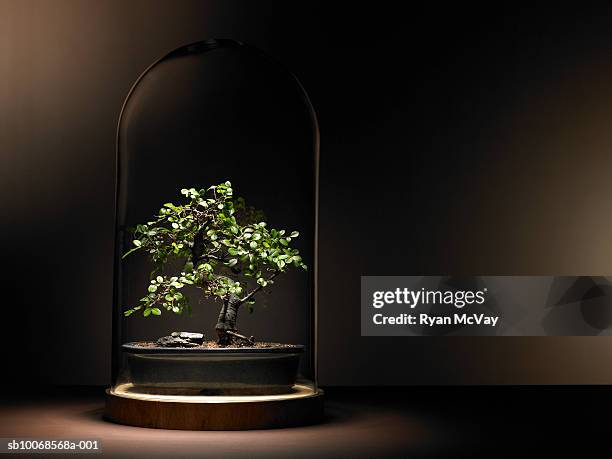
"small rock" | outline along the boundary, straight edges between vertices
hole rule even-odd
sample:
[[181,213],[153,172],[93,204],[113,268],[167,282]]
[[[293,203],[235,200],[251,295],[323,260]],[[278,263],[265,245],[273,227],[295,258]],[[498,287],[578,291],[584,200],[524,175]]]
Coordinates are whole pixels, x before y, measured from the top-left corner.
[[200,333],[186,332],[180,332],[179,337],[185,339],[186,339],[192,342],[200,344],[204,341],[204,334]]
[[195,347],[202,343],[205,339],[204,334],[200,333],[182,332],[172,332],[171,335],[162,337],[157,340],[156,343],[158,346],[167,347]]

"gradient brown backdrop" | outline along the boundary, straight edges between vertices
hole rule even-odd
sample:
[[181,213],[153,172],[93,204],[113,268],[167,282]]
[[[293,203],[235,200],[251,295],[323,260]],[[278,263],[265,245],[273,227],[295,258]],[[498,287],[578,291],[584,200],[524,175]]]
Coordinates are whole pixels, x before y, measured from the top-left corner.
[[612,383],[612,340],[608,338],[368,338],[359,336],[359,275],[412,274],[600,275],[612,273],[612,11],[518,8],[416,7],[411,11],[391,9],[394,3],[365,5],[306,2],[162,1],[0,1],[0,196],[1,212],[3,363],[10,370],[5,382],[106,384],[110,373],[112,229],[116,121],[123,100],[133,81],[157,57],[182,44],[208,38],[233,38],[256,45],[282,61],[301,78],[319,113],[322,133],[320,259],[320,382],[326,385],[452,383]]

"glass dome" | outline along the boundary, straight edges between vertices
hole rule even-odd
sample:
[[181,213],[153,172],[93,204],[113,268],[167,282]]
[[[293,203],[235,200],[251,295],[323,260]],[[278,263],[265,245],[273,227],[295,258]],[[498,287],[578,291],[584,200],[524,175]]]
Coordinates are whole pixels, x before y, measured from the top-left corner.
[[299,367],[298,382],[316,386],[315,350],[318,129],[314,110],[299,80],[279,63],[254,47],[230,40],[208,40],[180,47],[152,64],[136,81],[125,101],[118,123],[114,307],[113,312],[113,385],[151,393],[248,394],[282,393],[290,390]]

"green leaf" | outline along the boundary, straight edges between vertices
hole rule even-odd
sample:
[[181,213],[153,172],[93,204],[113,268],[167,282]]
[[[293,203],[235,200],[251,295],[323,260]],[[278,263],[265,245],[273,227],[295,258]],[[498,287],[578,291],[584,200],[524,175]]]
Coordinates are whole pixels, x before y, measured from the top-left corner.
[[133,244],[137,247],[141,247],[142,243],[140,240],[135,239],[134,241],[133,239]]
[[289,244],[287,240],[285,239],[280,239],[279,242],[284,246],[288,246]]
[[297,231],[293,231],[290,236],[293,238],[297,237],[299,236],[299,232]]
[[229,260],[228,265],[229,266],[231,267],[236,265],[238,261],[236,258],[234,258]]
[[146,308],[143,313],[144,318],[145,317],[148,317],[151,313],[152,310],[150,308]]
[[151,311],[153,314],[158,316],[161,315],[161,310],[158,308],[155,308],[151,309]]
[[258,245],[257,242],[253,241],[251,241],[250,244],[249,243],[251,249],[253,249],[257,248]]
[[125,258],[133,252],[137,251],[139,248],[140,247],[136,247],[132,249],[125,253],[122,257],[123,260]]
[[162,276],[157,276],[156,279],[158,283],[162,283],[164,279],[163,278]]
[[156,292],[158,287],[157,286],[152,284],[152,285],[149,286],[148,289],[149,292],[152,293]]

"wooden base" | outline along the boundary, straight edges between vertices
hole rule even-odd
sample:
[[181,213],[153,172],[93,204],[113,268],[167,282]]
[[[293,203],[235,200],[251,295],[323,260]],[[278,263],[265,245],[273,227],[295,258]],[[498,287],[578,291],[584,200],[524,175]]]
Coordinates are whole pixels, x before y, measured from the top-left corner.
[[105,418],[116,423],[142,427],[187,430],[243,430],[288,427],[316,423],[323,419],[323,391],[314,389],[306,385],[296,384],[292,393],[288,394],[264,396],[205,396],[183,395],[159,395],[134,391],[132,384],[124,384],[106,390]]

